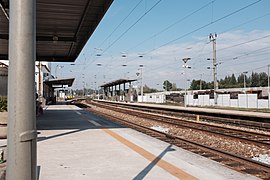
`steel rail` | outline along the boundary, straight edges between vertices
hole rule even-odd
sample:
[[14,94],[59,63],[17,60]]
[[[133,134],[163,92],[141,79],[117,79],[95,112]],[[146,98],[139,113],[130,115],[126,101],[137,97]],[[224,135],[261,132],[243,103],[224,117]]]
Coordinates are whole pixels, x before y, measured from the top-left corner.
[[[176,125],[180,127],[189,128],[196,130],[202,131],[207,133],[216,135],[217,134],[221,136],[228,137],[234,139],[239,140],[243,142],[247,142],[255,144],[259,146],[264,146],[270,148],[270,139],[268,135],[266,135],[259,133],[253,132],[249,132],[242,130],[233,129],[225,127],[221,127],[213,125],[199,123],[176,118],[174,117],[169,117],[167,116],[165,117],[161,115],[155,114],[151,114],[144,112],[140,112],[133,110],[128,109],[130,116],[133,112],[135,114],[133,115],[143,118],[151,118],[151,120],[169,124],[172,125]],[[119,112],[126,113],[127,109],[119,109],[119,107],[111,106],[102,104],[102,106],[109,107]],[[252,137],[243,137],[243,135],[247,135],[252,136],[253,139],[249,139]],[[257,138],[265,140],[264,141],[256,140],[259,139]],[[224,131],[223,132],[219,132],[216,130],[222,131]],[[230,131],[228,132],[224,132],[225,131],[223,130]],[[95,104],[99,106],[101,105],[99,104]],[[179,121],[177,122],[171,122],[173,121]],[[163,119],[158,119],[161,118]],[[256,137],[259,136],[261,137]]]

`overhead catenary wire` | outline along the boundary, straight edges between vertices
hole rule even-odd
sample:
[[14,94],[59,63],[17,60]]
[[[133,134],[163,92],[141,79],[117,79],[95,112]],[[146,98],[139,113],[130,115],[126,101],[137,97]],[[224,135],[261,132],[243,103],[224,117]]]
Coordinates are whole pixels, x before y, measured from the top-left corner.
[[[223,48],[223,50],[226,49],[231,48],[242,45],[252,42],[254,42],[265,38],[270,37],[270,35],[266,35],[268,36],[265,36],[254,39],[240,43],[239,43],[235,45],[229,46],[230,47]],[[256,53],[261,50],[266,50],[270,47],[262,47],[264,48],[257,49],[249,53],[248,54],[249,55],[255,53]],[[150,69],[150,71],[156,70],[161,68],[164,67],[164,63],[163,65],[153,69]],[[228,62],[223,60],[227,60],[222,58],[223,57],[220,57],[217,59],[222,59],[223,61],[222,63],[225,63]],[[238,57],[247,56],[247,54],[246,52],[245,54]],[[226,58],[230,60],[228,61],[232,60],[234,60],[232,56],[232,58]],[[203,63],[205,64],[201,64],[204,65],[209,64],[207,63]],[[167,64],[166,66],[170,65],[171,64]],[[220,49],[219,50],[220,52]]]
[[[243,42],[232,45],[224,48],[218,49],[219,52],[224,50],[232,48],[243,45],[253,42],[265,39],[265,38],[269,38],[270,36],[270,34],[257,38]],[[226,62],[235,60],[236,59],[240,57],[237,56],[235,56],[230,58],[218,57],[219,61],[222,60],[222,63],[226,63]],[[258,49],[253,52],[246,53],[243,55],[241,55],[241,57],[244,56],[251,55],[249,54],[256,53],[256,51],[259,51],[264,49],[268,49],[270,47],[266,46],[268,47],[263,47],[265,48]],[[204,63],[199,66],[203,67],[201,66],[205,65],[209,63]],[[200,57],[202,56],[197,56],[192,59],[195,59],[199,57]],[[204,55],[208,54],[207,52],[206,54],[202,54]],[[223,60],[228,60],[226,61]]]
[[[147,72],[147,73],[163,68],[168,67],[173,64],[169,63],[166,63],[168,64],[164,64],[160,66],[153,68],[148,69]],[[253,51],[248,54],[245,54],[241,56],[247,55],[254,54],[252,53],[264,52],[266,50],[270,49],[268,48],[270,47],[263,47],[265,48],[260,48]],[[237,65],[241,65],[249,62],[244,62],[246,63],[242,63],[234,64],[234,66]],[[259,61],[267,61],[268,59],[267,57],[266,59],[258,60]],[[228,61],[224,61],[223,63],[222,61],[222,64],[227,62]],[[219,74],[219,78],[220,77],[223,75]],[[224,67],[223,64],[222,67]],[[263,51],[261,50],[265,50]],[[180,65],[179,66],[180,68]],[[210,73],[211,75],[211,72]],[[150,78],[150,75],[149,76]]]
[[[144,53],[144,55],[148,54],[153,51],[158,49],[169,44],[186,36],[195,32],[208,26],[217,22],[235,14],[245,9],[258,3],[263,0],[259,0],[241,8],[226,15],[214,21],[212,21],[209,23],[188,33],[178,38],[168,42],[157,48],[149,51],[146,53]],[[210,2],[193,12],[184,17],[183,19],[190,16],[195,13],[199,11],[201,9],[214,2],[215,1],[212,1]],[[151,37],[149,38],[151,38],[165,31],[178,22],[175,22],[175,23],[170,26],[169,26],[163,30]],[[129,62],[138,58],[136,56],[135,58],[128,61]],[[110,48],[115,42],[115,41],[109,46]],[[122,37],[122,36],[125,32],[120,36],[118,37]],[[182,19],[179,20],[179,21],[180,22]],[[119,40],[119,38],[115,40]]]
[[127,19],[135,10],[141,3],[143,0],[140,0],[128,14],[116,27],[103,41],[99,46],[100,47],[114,34],[112,33],[116,33],[115,32]]
[[[174,42],[183,38],[191,34],[193,34],[193,33],[205,28],[222,20],[231,16],[248,8],[262,1],[263,0],[258,0],[245,6],[230,13],[206,24],[185,34],[177,38],[167,42],[164,44],[158,47],[148,51],[143,54],[145,55],[150,54],[150,53],[159,49]],[[134,58],[129,61],[129,62],[135,60],[139,58],[137,57]]]
[[225,30],[218,33],[218,34],[222,34],[229,31],[233,29],[235,29],[242,26],[253,22],[265,17],[270,15],[270,12],[269,12],[265,14],[249,20],[242,23],[238,25]]
[[[269,51],[269,49],[270,47],[265,47],[267,48],[261,48],[257,50],[247,53],[241,54],[243,55],[236,56],[229,58],[225,58],[225,59],[221,57],[222,61],[222,64],[225,63],[232,61],[240,60],[238,59],[246,56],[251,57],[256,56],[269,54],[270,52],[264,53],[265,51]],[[262,50],[264,51],[261,51]],[[258,53],[260,54],[257,54]]]
[[[267,58],[259,59],[258,58],[255,62],[254,60],[242,62],[240,63],[241,62],[234,64],[234,67],[238,65],[244,65],[248,63],[250,64],[254,63],[263,62],[269,60],[268,56]],[[223,66],[223,67],[227,67],[230,65],[225,65],[227,66]]]
[[[102,55],[113,45],[119,40],[134,26],[146,15],[156,6],[163,0],[160,0],[156,3],[146,12],[134,23],[123,33],[112,43],[105,49],[104,49],[100,55]],[[135,6],[129,13],[118,25],[112,32],[112,34],[111,32],[100,45],[99,47],[101,47],[104,42],[109,39],[112,35],[123,23],[134,11],[141,3],[144,0],[142,0],[138,2]],[[96,58],[92,60],[86,67],[90,66],[89,65],[94,63],[97,59],[97,57],[94,57]],[[93,54],[92,55],[93,57]]]
[[[268,46],[266,47],[264,47],[253,51],[248,53],[244,53],[243,55],[237,56],[231,56],[231,58],[228,58],[228,56],[226,57],[221,57],[217,58],[220,60],[218,61],[222,60],[222,63],[226,63],[230,61],[233,61],[239,58],[240,57],[241,57],[247,56],[254,53],[258,53],[258,51],[263,50],[265,50],[261,52],[263,52],[267,51],[270,47]],[[219,48],[219,51],[223,50],[229,48],[227,49],[242,45],[246,44],[250,42],[253,42],[259,40],[264,39],[265,35],[264,37],[257,38],[255,39],[240,43],[236,45],[233,45],[222,49],[220,50]],[[205,65],[209,63],[203,63],[205,64],[201,64],[201,65]],[[267,35],[268,38],[270,35]],[[225,61],[226,60],[228,61]]]
[[[254,53],[261,53],[267,51],[265,50],[269,50],[270,47],[268,46],[269,47],[265,47],[257,49],[247,54],[241,55],[241,57],[246,55],[246,56],[250,55]],[[234,64],[234,66],[238,65],[242,65],[248,63],[254,63],[267,61],[270,59],[268,58],[263,58],[265,59],[260,59],[254,62],[255,61],[251,61],[240,63]],[[158,68],[153,68],[148,70],[147,72],[149,73],[149,72],[165,67],[167,67],[172,64],[165,64],[167,65],[156,67]],[[259,69],[263,68],[261,67],[266,67],[264,66],[257,68],[249,70],[249,71],[253,71]],[[225,75],[219,74],[219,77],[221,77]],[[231,73],[237,74],[237,72],[233,72]],[[228,61],[224,61],[222,64],[227,62]],[[257,55],[258,57],[258,54],[254,54]],[[222,67],[224,67],[223,64]]]
[[126,30],[116,39],[105,49],[104,50],[102,53],[103,54],[110,48],[118,41],[131,29],[140,21],[150,12],[163,0],[160,0],[157,2],[147,11],[138,19]]
[[146,53],[147,54],[153,51],[170,44],[187,36],[202,29],[211,25],[218,22],[235,14],[256,4],[262,1],[263,0],[258,0],[241,8],[226,15],[213,21],[202,26],[183,35],[168,42],[162,45],[156,49],[154,49]]
[[179,23],[183,21],[191,16],[195,14],[201,10],[207,7],[211,4],[215,2],[217,0],[213,0],[215,1],[212,1],[206,4],[192,12],[183,17],[175,22],[171,24],[165,28],[158,32],[146,39],[136,45],[132,47],[125,51],[127,52],[135,48],[152,39],[165,32],[173,27]]
[[270,37],[270,34],[268,35],[254,39],[240,43],[230,46],[224,48],[218,49],[220,51],[231,48],[246,44],[248,44],[248,43],[256,41]]
[[[229,32],[229,31],[242,26],[250,23],[265,17],[269,15],[270,15],[270,12],[267,13],[261,16],[248,20],[236,26],[230,28],[226,30],[222,31],[216,34],[223,34],[227,32]],[[209,54],[213,52],[209,52],[207,53],[201,54],[195,57],[192,58],[197,58],[202,56],[203,55]]]
[[[268,65],[263,65],[265,66],[261,66],[247,70],[244,71],[246,72],[253,72],[260,69],[266,68]],[[243,71],[236,71],[238,72],[233,72],[230,74],[239,75],[243,73]],[[224,73],[223,76],[226,76]]]
[[[135,10],[142,2],[144,0],[140,0],[132,9],[127,15],[116,27],[102,42],[98,47],[99,48],[94,48],[97,49],[101,49],[100,47],[112,36],[115,32],[126,20]],[[97,54],[93,53],[89,56],[91,57],[95,57],[86,67],[90,66],[89,65],[94,63],[97,59],[96,55]]]

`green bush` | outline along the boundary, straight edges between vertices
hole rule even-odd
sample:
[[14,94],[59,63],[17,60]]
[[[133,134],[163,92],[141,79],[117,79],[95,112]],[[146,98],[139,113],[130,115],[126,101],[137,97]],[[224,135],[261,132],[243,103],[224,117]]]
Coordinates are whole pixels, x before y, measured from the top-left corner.
[[7,110],[7,98],[5,97],[1,97],[0,95],[0,112],[8,111]]

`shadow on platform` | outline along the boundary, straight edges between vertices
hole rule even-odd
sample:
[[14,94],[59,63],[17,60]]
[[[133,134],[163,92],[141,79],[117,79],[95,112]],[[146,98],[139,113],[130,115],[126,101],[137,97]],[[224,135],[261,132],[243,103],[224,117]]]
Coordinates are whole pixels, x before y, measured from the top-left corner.
[[172,145],[170,145],[158,156],[146,167],[135,177],[134,176],[133,180],[141,180],[145,178],[146,176],[157,164],[167,152],[174,151],[176,150],[172,148]]
[[[43,115],[37,118],[37,130],[69,130],[58,134],[46,137],[39,136],[37,140],[42,141],[58,137],[76,133],[90,129],[115,128],[126,128],[122,126],[111,121],[96,115],[90,112],[79,109],[70,109],[67,105],[66,107],[62,107],[59,109],[56,108],[52,109],[48,108],[44,113]],[[54,105],[55,108],[58,105]]]

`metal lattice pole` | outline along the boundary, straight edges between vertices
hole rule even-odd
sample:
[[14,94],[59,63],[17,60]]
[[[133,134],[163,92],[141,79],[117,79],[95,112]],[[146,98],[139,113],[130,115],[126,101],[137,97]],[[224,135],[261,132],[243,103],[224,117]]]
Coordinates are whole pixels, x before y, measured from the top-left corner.
[[209,37],[210,41],[214,42],[213,43],[213,71],[214,87],[214,104],[217,105],[217,92],[218,88],[217,79],[217,68],[216,53],[216,40],[217,34],[210,34]]

